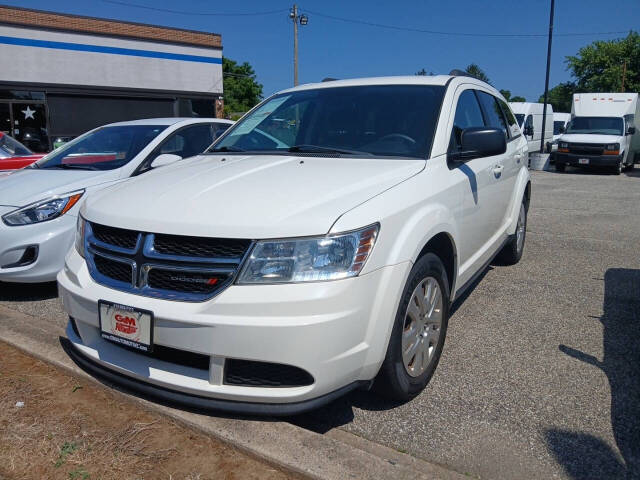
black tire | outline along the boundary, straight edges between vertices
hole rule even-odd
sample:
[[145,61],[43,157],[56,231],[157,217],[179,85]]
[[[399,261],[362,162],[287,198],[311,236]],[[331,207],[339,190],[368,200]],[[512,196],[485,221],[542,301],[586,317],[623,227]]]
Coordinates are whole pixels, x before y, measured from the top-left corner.
[[564,163],[560,163],[557,161],[556,160],[555,166],[555,170],[558,172],[565,172],[566,166]]
[[[510,236],[508,241],[498,255],[497,260],[504,265],[516,265],[520,260],[524,250],[526,238],[527,217],[528,209],[526,201],[524,199],[521,205],[516,228],[516,233]],[[522,236],[522,240],[520,245],[518,241],[518,234],[519,230]]]
[[[444,344],[448,322],[450,302],[450,295],[448,279],[444,265],[438,256],[432,253],[426,253],[415,264],[411,270],[403,292],[402,298],[397,312],[386,355],[374,384],[374,391],[383,396],[396,401],[408,401],[420,393],[426,386],[432,377],[440,358]],[[433,355],[424,371],[418,376],[410,376],[403,362],[402,345],[402,339],[409,302],[416,287],[428,277],[435,278],[442,294],[442,316],[437,343],[435,346]]]
[[617,165],[618,166],[615,166],[613,171],[614,175],[621,175],[623,171],[623,164],[621,160]]

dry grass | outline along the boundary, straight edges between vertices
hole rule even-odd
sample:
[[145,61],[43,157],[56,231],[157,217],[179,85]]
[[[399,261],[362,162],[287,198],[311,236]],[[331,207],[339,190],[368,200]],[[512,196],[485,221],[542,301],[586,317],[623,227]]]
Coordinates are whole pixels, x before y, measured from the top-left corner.
[[[19,479],[56,479],[79,480],[112,479],[160,479],[183,480],[236,479],[260,479],[271,480],[293,478],[286,474],[232,449],[204,435],[187,429],[158,414],[149,412],[119,395],[100,387],[76,378],[30,357],[0,342],[0,480]],[[18,401],[24,402],[24,408],[15,407]]]

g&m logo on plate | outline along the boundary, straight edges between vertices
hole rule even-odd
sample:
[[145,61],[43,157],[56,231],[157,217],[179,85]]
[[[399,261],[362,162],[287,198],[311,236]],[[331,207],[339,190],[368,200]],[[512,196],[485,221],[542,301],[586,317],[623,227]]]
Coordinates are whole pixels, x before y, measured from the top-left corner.
[[103,301],[99,301],[99,306],[101,335],[104,339],[130,347],[145,351],[151,351],[153,347],[153,315],[151,312],[123,305]]
[[138,330],[135,318],[118,314],[117,313],[114,317],[115,322],[114,333],[123,333],[129,335],[134,335]]

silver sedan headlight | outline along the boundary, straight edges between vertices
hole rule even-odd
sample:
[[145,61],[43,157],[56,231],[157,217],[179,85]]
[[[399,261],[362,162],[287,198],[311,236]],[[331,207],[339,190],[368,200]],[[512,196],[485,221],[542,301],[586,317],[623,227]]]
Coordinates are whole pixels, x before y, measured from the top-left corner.
[[290,283],[334,280],[352,277],[359,274],[372,250],[379,230],[379,225],[375,224],[356,231],[318,237],[310,237],[275,240],[266,240],[257,242],[238,279],[238,284],[259,284]]
[[6,214],[2,218],[3,222],[9,226],[18,226],[39,223],[55,219],[63,215],[71,209],[81,198],[86,190],[80,190],[37,202],[18,209]]

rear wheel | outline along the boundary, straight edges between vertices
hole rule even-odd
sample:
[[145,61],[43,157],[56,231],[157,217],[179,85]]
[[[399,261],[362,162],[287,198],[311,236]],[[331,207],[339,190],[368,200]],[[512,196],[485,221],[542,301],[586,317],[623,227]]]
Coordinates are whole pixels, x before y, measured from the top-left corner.
[[524,198],[520,207],[515,234],[511,235],[507,243],[503,248],[499,255],[498,259],[503,263],[509,265],[514,265],[518,263],[522,256],[526,238],[527,210]]
[[379,394],[395,400],[406,401],[417,395],[425,388],[433,374],[440,358],[444,344],[448,322],[450,296],[447,275],[443,264],[439,257],[432,253],[427,253],[417,261],[411,270],[395,320],[385,359],[376,379],[374,388]]

